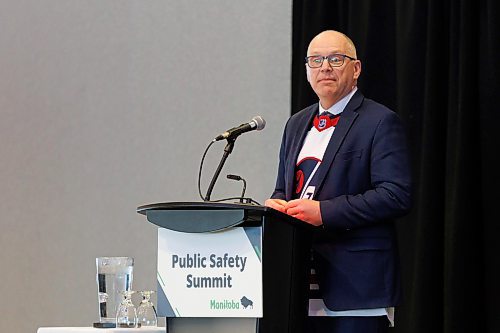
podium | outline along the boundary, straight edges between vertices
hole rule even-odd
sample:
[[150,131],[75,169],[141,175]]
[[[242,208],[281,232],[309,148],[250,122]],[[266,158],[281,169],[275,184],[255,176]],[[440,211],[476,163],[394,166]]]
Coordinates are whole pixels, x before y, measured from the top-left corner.
[[[308,278],[311,238],[314,227],[301,221],[267,207],[244,204],[239,204],[204,202],[170,202],[145,205],[137,208],[137,212],[146,216],[148,221],[159,226],[158,279],[158,315],[167,317],[167,331],[175,333],[176,321],[186,317],[191,318],[195,317],[212,318],[217,321],[228,321],[240,317],[255,317],[256,324],[250,331],[262,333],[302,332],[307,313],[309,283]],[[224,248],[225,244],[236,244],[244,249],[222,254],[212,248],[218,244]],[[218,302],[225,297],[218,297],[217,293],[231,293],[238,288],[251,288],[243,294],[237,294],[238,298],[227,296],[225,302]],[[201,295],[200,300],[206,292],[211,293],[212,301],[196,300],[194,295]],[[256,250],[250,256],[237,252],[248,248]],[[262,286],[260,295],[255,294],[254,286]],[[206,271],[206,276],[200,278],[196,276]],[[247,273],[255,277],[248,280]],[[207,252],[203,249],[206,241]]]

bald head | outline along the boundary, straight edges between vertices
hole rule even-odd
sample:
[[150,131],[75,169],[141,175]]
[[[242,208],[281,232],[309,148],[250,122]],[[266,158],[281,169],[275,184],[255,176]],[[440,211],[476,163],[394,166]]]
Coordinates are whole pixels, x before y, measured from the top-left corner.
[[320,33],[313,38],[310,43],[307,51],[307,55],[311,55],[310,54],[311,47],[313,47],[317,44],[326,44],[332,41],[342,46],[345,51],[345,54],[349,56],[357,59],[356,49],[354,44],[350,38],[346,35],[340,32],[332,30],[327,30]]

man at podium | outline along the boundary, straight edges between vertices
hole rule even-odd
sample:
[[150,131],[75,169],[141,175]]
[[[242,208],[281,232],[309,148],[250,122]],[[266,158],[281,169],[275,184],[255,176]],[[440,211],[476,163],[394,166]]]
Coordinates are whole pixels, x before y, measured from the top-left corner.
[[393,322],[394,308],[399,304],[401,291],[397,244],[394,220],[406,214],[411,206],[411,181],[408,152],[404,128],[397,114],[382,105],[364,97],[356,85],[361,73],[361,62],[357,57],[354,44],[346,35],[335,31],[324,31],[313,38],[308,47],[305,65],[308,80],[320,101],[294,115],[288,120],[283,135],[276,187],[272,196],[265,205],[319,227],[313,239],[308,332],[360,333],[385,332]]

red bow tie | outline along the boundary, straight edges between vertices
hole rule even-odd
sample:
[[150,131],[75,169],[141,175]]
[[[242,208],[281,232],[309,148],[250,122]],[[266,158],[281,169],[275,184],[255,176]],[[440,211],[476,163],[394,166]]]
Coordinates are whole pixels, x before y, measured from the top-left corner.
[[315,116],[313,123],[314,127],[320,132],[331,127],[335,127],[337,124],[340,118],[340,114],[334,115],[328,112],[323,112],[322,114],[318,115]]

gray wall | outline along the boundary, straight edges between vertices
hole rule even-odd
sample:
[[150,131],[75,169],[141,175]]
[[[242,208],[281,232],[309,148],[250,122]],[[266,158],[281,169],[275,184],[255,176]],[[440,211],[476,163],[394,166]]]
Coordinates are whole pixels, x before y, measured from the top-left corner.
[[[240,137],[223,173],[237,173],[248,180],[248,195],[262,203],[273,189],[281,131],[290,111],[291,0],[243,1],[226,0],[142,1],[112,0],[0,0],[0,285],[1,309],[0,332],[35,332],[38,326],[87,326],[97,319],[95,272],[95,256],[132,256],[136,259],[134,289],[155,288],[156,228],[134,212],[138,205],[155,202],[199,200],[196,181],[200,159],[207,143],[220,132],[260,114],[267,120],[267,128]],[[211,149],[205,165],[203,186],[205,190],[225,145],[220,142]],[[220,178],[212,198],[239,194],[242,185]]]

